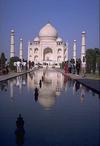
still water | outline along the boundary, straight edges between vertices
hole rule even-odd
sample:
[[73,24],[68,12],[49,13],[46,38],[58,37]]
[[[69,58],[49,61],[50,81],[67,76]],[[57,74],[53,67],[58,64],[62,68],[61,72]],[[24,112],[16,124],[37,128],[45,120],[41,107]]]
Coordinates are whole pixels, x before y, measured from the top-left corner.
[[[60,73],[52,70],[37,70],[26,75],[20,76],[16,78],[0,83],[0,146],[59,146],[99,146],[100,122],[99,116],[100,104],[100,99],[99,95],[95,93],[83,86],[72,80],[68,79],[68,77],[64,76]],[[24,126],[25,134],[18,138],[15,133],[16,129],[16,120],[20,113],[23,118],[24,122]],[[37,86],[39,90],[39,94],[38,98],[34,98],[34,90]],[[42,78],[43,75],[43,79],[41,89],[39,85],[39,82]]]

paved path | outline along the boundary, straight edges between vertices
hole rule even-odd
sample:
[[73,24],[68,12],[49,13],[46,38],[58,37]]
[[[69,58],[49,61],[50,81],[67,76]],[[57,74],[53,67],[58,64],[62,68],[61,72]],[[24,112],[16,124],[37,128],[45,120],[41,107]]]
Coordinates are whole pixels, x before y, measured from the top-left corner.
[[65,70],[56,69],[56,70],[61,72],[65,75],[66,75],[75,80],[87,87],[94,91],[95,92],[99,94],[100,94],[100,80],[90,79],[92,78],[86,77],[82,77],[82,75],[70,74],[69,73],[65,74],[64,71]]
[[78,79],[77,81],[81,83],[89,88],[94,91],[98,93],[99,95],[100,93],[100,80],[86,79],[88,78],[84,79]]
[[19,73],[13,72],[9,73],[5,75],[0,75],[0,82],[5,81],[3,80],[8,80],[15,77],[20,76],[24,74],[28,73],[34,70],[35,69],[31,70],[25,71]]

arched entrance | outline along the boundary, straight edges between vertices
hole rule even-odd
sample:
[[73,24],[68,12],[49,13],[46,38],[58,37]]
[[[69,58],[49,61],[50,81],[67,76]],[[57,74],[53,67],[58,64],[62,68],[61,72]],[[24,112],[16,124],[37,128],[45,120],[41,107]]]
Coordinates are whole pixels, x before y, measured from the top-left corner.
[[48,47],[49,48],[45,48],[43,52],[43,61],[52,61],[53,60],[52,56],[53,58],[52,53],[53,53],[52,49]]

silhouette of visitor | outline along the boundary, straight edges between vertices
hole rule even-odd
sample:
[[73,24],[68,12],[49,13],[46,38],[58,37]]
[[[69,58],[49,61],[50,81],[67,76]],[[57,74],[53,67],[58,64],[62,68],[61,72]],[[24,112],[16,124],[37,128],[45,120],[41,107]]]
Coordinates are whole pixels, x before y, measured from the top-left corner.
[[40,89],[42,86],[42,81],[40,79],[39,83]]
[[44,81],[44,77],[42,75],[42,81]]
[[16,128],[15,132],[16,138],[16,142],[17,146],[22,146],[24,143],[24,137],[25,133],[24,126],[24,121],[22,117],[21,118],[21,114],[19,114],[19,116],[16,121]]
[[38,96],[35,96],[34,99],[36,103],[38,100]]
[[77,91],[80,87],[80,83],[78,82],[76,82],[75,87],[76,93]]
[[36,102],[38,99],[39,92],[38,94],[39,91],[37,87],[35,89],[34,98]]

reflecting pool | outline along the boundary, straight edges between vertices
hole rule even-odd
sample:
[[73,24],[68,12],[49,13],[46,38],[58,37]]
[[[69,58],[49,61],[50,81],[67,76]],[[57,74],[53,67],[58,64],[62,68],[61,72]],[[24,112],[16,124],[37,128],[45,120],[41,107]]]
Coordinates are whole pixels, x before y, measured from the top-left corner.
[[[90,90],[84,86],[70,79],[66,76],[64,76],[59,72],[52,70],[44,70],[40,69],[25,75],[17,77],[7,81],[0,83],[0,146],[59,146],[99,146],[100,122],[100,99],[99,95]],[[19,128],[16,122],[18,117],[20,113],[24,121],[24,125],[23,128]],[[36,86],[39,90],[38,98],[34,96]],[[41,79],[41,85],[39,83]]]

